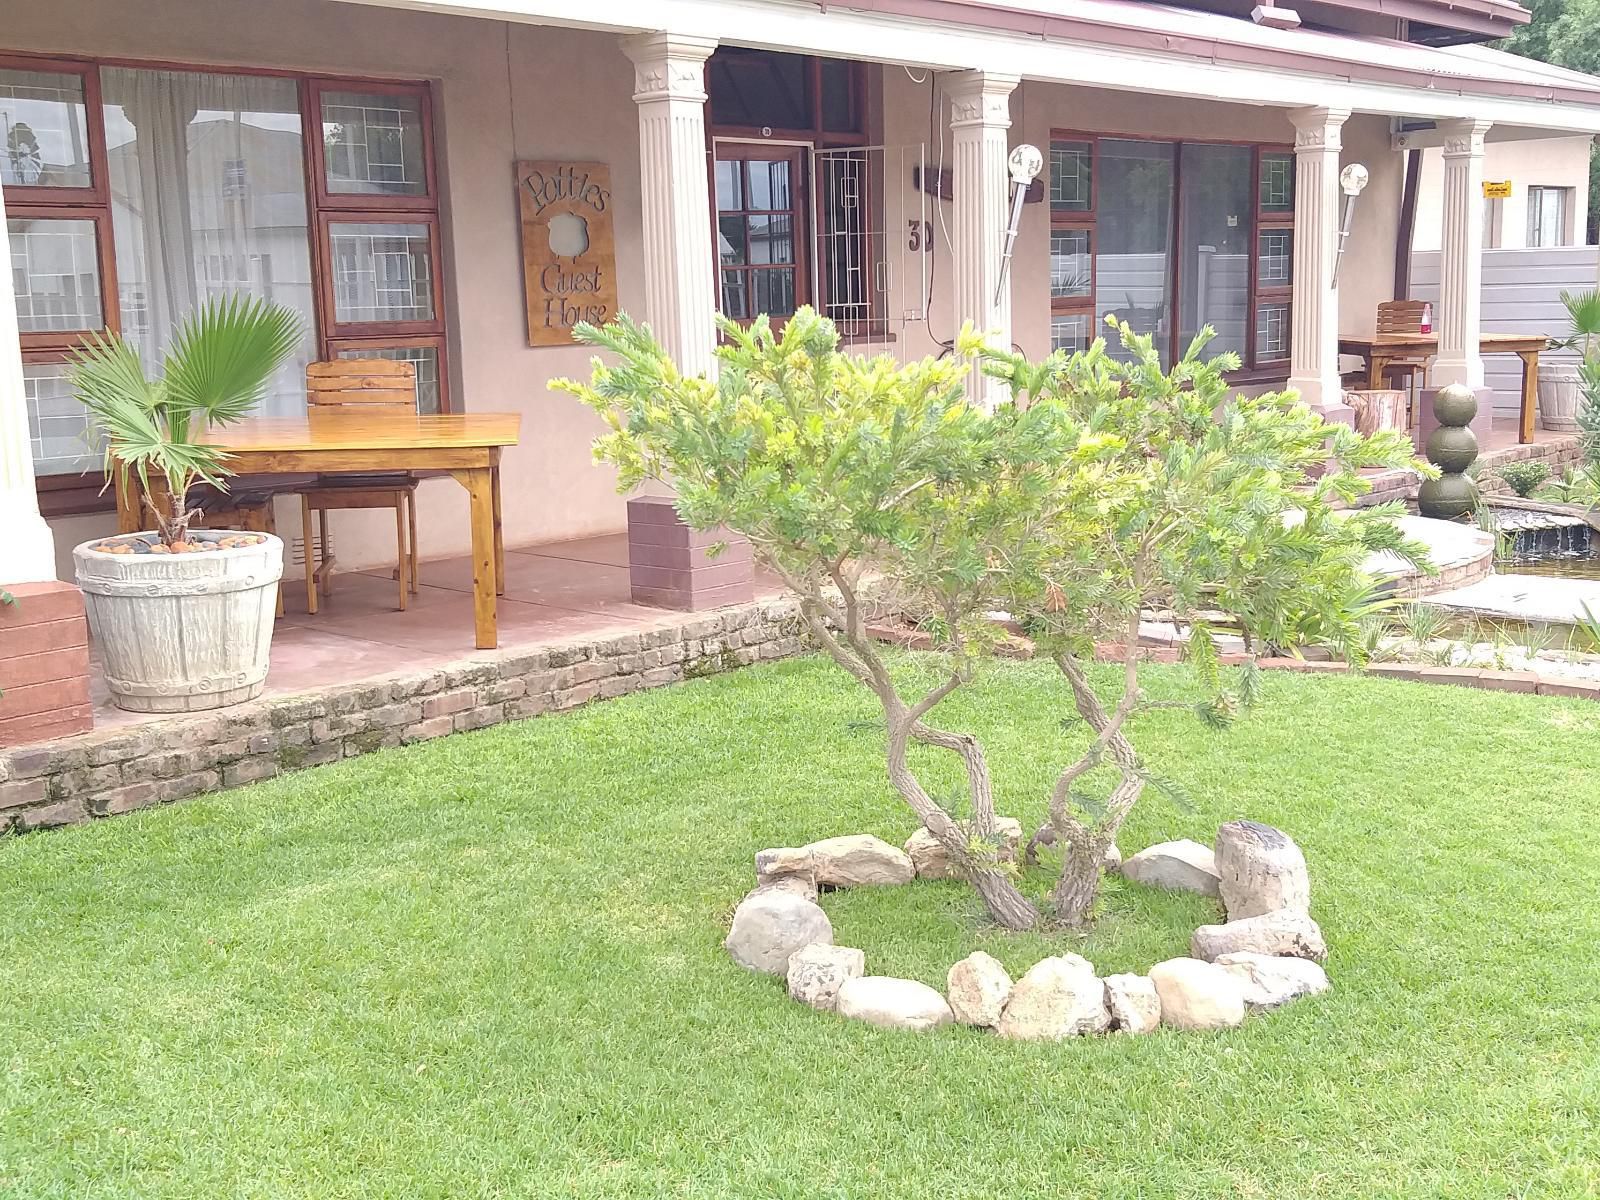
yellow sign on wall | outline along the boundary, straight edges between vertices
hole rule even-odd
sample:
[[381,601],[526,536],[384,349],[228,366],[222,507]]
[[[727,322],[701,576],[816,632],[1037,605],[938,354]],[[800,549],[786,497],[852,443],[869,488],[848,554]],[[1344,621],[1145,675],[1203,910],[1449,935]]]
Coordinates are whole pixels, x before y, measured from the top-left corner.
[[1509,179],[1504,181],[1484,181],[1482,185],[1483,195],[1485,199],[1500,199],[1509,198],[1512,193],[1512,183]]

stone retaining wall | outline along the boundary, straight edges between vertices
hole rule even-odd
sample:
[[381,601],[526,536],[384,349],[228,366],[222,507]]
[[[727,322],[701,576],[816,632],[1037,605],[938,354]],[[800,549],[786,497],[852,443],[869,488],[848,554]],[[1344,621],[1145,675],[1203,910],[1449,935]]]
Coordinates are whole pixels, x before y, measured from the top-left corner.
[[[1519,444],[1482,452],[1477,463],[1479,485],[1485,494],[1511,491],[1495,474],[1495,468],[1511,462],[1540,461],[1549,465],[1553,479],[1559,477],[1568,469],[1581,465],[1582,453],[1576,436],[1565,437],[1523,445]],[[1363,507],[1394,500],[1414,500],[1420,480],[1415,472],[1407,470],[1374,472],[1368,479],[1372,489],[1357,500],[1357,505]]]
[[663,628],[496,655],[287,697],[273,697],[208,714],[190,714],[0,751],[0,833],[71,824],[173,801],[383,749],[541,715],[802,652],[808,644],[794,603],[780,601],[728,608]]

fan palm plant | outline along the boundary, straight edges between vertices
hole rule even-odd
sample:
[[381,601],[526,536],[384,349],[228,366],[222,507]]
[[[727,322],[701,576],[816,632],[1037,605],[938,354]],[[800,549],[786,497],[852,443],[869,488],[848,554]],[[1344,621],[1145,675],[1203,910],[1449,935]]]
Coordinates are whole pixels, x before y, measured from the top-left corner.
[[[204,440],[206,429],[236,422],[249,414],[264,397],[272,374],[297,351],[302,332],[301,320],[290,309],[255,298],[236,294],[209,300],[180,323],[164,355],[160,376],[148,379],[136,349],[118,335],[91,335],[70,360],[70,377],[74,391],[87,410],[93,432],[104,440],[108,480],[115,469],[134,473],[152,511],[161,542],[170,547],[186,540],[189,524],[199,513],[186,505],[191,486],[201,481],[226,491],[226,452]],[[165,482],[165,496],[155,496],[149,484],[153,474]]]

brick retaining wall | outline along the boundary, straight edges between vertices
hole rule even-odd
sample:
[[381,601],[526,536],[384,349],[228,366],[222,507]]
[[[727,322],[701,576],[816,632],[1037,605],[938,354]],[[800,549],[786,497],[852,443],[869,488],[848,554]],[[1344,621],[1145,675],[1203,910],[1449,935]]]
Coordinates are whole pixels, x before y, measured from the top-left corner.
[[663,628],[498,655],[286,697],[267,698],[208,714],[187,714],[0,751],[0,830],[26,831],[106,817],[393,747],[544,714],[802,652],[808,645],[794,603],[779,601],[728,608]]

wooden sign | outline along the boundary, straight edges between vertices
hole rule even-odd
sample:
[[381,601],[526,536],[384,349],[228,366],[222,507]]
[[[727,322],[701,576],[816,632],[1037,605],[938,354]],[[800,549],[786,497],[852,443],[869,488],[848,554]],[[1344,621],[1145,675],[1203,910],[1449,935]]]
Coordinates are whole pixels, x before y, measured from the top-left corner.
[[601,325],[617,315],[614,230],[609,169],[605,164],[541,161],[516,163],[529,345],[537,347],[572,344],[572,328],[582,321]]
[[1502,181],[1486,181],[1482,185],[1483,196],[1487,199],[1500,199],[1509,198],[1512,194],[1512,181],[1508,180]]

